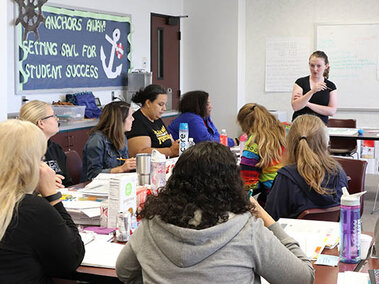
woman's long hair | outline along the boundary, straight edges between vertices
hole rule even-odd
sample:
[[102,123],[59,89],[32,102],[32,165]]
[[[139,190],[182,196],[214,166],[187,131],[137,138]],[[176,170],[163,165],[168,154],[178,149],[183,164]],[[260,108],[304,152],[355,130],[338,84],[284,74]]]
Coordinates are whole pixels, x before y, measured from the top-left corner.
[[26,193],[32,193],[35,189],[39,180],[39,167],[41,159],[46,151],[46,138],[42,131],[35,125],[28,121],[14,120],[8,120],[0,123],[0,215],[0,240],[2,239],[12,219],[13,213],[17,212],[17,206]]
[[125,121],[129,113],[130,104],[122,101],[118,101],[116,102],[112,102],[106,105],[102,111],[99,120],[98,124],[90,131],[90,135],[97,131],[101,131],[109,140],[114,146],[117,150],[121,150],[125,144],[125,134],[123,130],[124,121]]
[[[243,183],[233,153],[226,147],[216,142],[202,142],[188,149],[180,156],[166,185],[157,196],[152,196],[148,198],[140,215],[144,218],[151,219],[157,215],[165,222],[171,224],[181,227],[187,228],[202,229],[211,227],[221,222],[226,222],[229,216],[229,212],[240,214],[249,211],[251,206],[247,196],[243,189]],[[201,212],[201,220],[198,225],[194,225],[189,221],[195,217],[195,211]]]
[[37,100],[33,100],[21,106],[19,117],[20,120],[30,121],[32,123],[36,125],[38,125],[38,121],[39,121],[46,116],[48,108],[51,105],[45,102]]
[[258,146],[258,153],[261,159],[257,165],[257,166],[262,168],[267,167],[276,161],[280,161],[282,157],[283,153],[282,147],[284,147],[286,142],[285,139],[285,128],[283,124],[264,107],[258,104],[248,103],[243,106],[239,111],[237,118],[237,120],[240,125],[243,132],[250,136],[252,135],[251,143],[255,142]]
[[335,175],[339,172],[340,166],[328,153],[328,146],[329,138],[326,127],[320,118],[314,115],[301,115],[295,119],[291,127],[287,136],[287,147],[284,162],[287,165],[292,164],[296,164],[298,172],[304,179],[306,183],[318,193],[321,194],[330,193],[335,190],[324,188],[321,186],[327,172],[328,176]]
[[210,95],[206,92],[202,91],[192,91],[185,93],[182,97],[179,104],[179,112],[183,113],[187,112],[194,113],[200,116],[204,119],[207,115],[207,104],[209,96]]

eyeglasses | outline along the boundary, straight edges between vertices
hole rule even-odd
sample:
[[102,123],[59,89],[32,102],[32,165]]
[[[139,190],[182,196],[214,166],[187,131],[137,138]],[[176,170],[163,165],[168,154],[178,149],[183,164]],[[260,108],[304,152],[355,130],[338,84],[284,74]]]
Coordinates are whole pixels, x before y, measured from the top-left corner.
[[39,120],[44,120],[54,117],[55,119],[59,119],[58,118],[54,113],[53,115],[50,115],[42,118]]

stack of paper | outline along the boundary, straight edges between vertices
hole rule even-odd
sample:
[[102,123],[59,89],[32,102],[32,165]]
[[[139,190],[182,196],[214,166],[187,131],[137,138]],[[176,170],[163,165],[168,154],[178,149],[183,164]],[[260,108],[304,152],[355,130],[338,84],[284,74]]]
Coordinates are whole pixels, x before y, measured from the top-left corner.
[[307,256],[315,260],[325,247],[334,247],[338,241],[339,237],[339,223],[337,222],[318,221],[297,219],[290,219],[282,218],[278,221],[287,233],[296,240],[298,241],[300,246]]
[[357,135],[358,133],[358,129],[356,128],[336,128],[328,127],[328,131],[329,135],[334,136],[348,136]]
[[67,211],[71,216],[73,220],[76,224],[85,225],[100,225],[100,202],[92,201],[62,201],[63,204]]

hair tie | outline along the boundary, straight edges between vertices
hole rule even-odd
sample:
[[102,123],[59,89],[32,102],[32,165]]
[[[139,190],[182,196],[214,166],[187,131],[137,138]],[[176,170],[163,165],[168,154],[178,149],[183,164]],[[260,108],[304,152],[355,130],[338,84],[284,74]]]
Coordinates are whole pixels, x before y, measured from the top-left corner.
[[307,141],[307,137],[303,136],[299,138],[299,142],[303,139]]

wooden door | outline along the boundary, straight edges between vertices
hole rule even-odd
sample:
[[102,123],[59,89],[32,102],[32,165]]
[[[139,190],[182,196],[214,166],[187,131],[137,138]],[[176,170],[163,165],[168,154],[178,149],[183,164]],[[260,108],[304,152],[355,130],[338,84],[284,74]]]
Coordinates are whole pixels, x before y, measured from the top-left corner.
[[178,109],[178,104],[180,97],[179,83],[180,69],[180,18],[165,15],[151,14],[151,70],[153,74],[152,79],[152,83],[161,85],[166,88],[169,95],[169,99],[167,109]]

